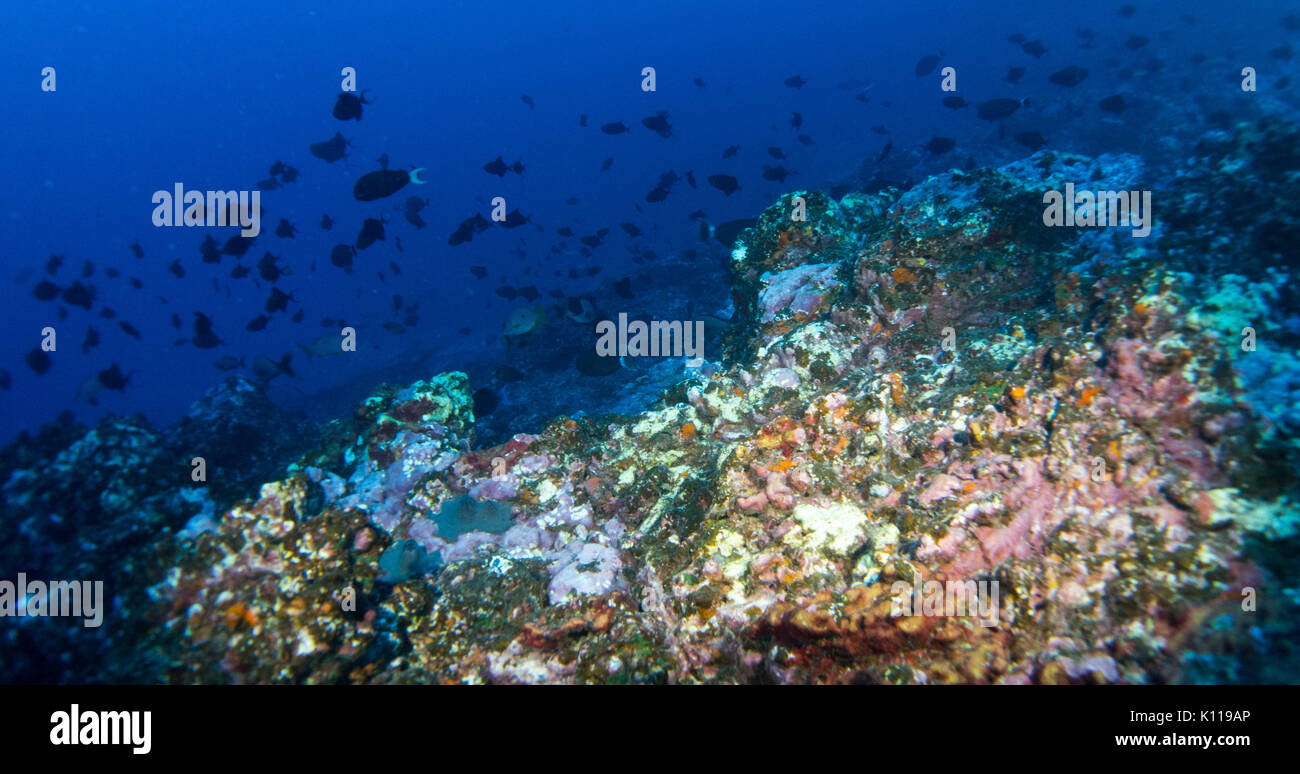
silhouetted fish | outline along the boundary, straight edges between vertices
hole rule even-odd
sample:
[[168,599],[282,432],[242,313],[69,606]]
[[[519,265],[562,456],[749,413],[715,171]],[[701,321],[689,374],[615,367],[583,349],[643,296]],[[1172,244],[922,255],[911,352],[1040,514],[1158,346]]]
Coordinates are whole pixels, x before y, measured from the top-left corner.
[[276,236],[283,238],[293,238],[296,232],[296,229],[287,219],[281,218],[275,229]]
[[614,162],[614,157],[609,157],[604,160],[601,165],[600,171],[607,171],[611,167]]
[[424,168],[417,168],[409,171],[381,169],[363,175],[354,185],[354,198],[361,201],[372,201],[389,196],[400,190],[408,183],[417,184],[423,184],[427,181],[420,180],[419,175]]
[[72,306],[76,306],[89,310],[95,299],[95,292],[93,286],[84,285],[79,281],[75,281],[62,290],[61,298],[64,302]]
[[923,57],[917,62],[914,69],[917,76],[922,77],[928,75],[934,71],[940,60],[940,56],[932,54]]
[[1102,99],[1099,103],[1100,109],[1106,112],[1118,114],[1123,112],[1126,106],[1123,95],[1117,94]]
[[1053,73],[1048,79],[1055,84],[1066,87],[1072,87],[1076,86],[1084,80],[1088,74],[1088,69],[1073,65]]
[[522,101],[531,108],[535,108],[535,104],[533,98],[526,94],[521,94],[521,101]]
[[1021,44],[1022,51],[1036,58],[1040,58],[1045,54],[1047,50],[1044,45],[1040,40],[1034,39]]
[[92,326],[88,326],[87,331],[82,343],[81,352],[85,354],[100,343],[100,337],[96,329]]
[[796,75],[786,78],[784,83],[788,88],[800,89],[807,83],[800,75]]
[[1032,150],[1037,150],[1046,144],[1044,137],[1039,131],[1026,131],[1016,134],[1014,138],[1016,142]]
[[346,148],[349,143],[337,131],[335,136],[329,140],[310,144],[310,154],[327,162],[332,163],[346,156]]
[[257,332],[265,329],[271,318],[265,314],[261,314],[251,320],[246,326],[246,331],[251,332]]
[[356,240],[356,248],[360,250],[368,248],[375,242],[385,239],[385,235],[383,221],[372,218],[366,218]]
[[635,224],[629,222],[625,222],[619,225],[629,236],[634,238],[641,235],[642,233]]
[[47,280],[39,281],[33,290],[33,296],[37,299],[43,301],[50,301],[58,297],[60,290],[58,286]]
[[353,259],[356,254],[356,250],[353,246],[345,244],[338,244],[332,248],[330,256],[331,264],[337,267],[342,268],[350,274],[351,271]]
[[739,190],[740,187],[736,178],[732,176],[724,174],[714,174],[709,177],[708,181],[712,186],[721,191],[728,196]]
[[97,374],[98,381],[104,388],[119,391],[123,391],[129,382],[129,378],[123,375],[117,362],[113,362],[108,369],[100,370]]
[[949,96],[942,99],[942,105],[951,109],[961,109],[967,107],[967,102],[960,96]]
[[197,348],[208,349],[218,346],[221,342],[220,338],[212,331],[212,322],[206,315],[200,312],[194,312],[195,320],[193,325],[195,334],[191,340]]
[[48,371],[52,365],[52,358],[45,352],[38,347],[32,349],[25,357],[25,361],[29,368],[38,375],[42,375]]
[[672,132],[671,127],[668,121],[668,114],[664,111],[659,111],[656,115],[642,119],[642,125],[651,130],[662,137],[667,138],[672,137]]
[[728,158],[734,156],[738,151],[738,145],[732,145],[725,149],[722,154],[722,158]]
[[601,131],[606,134],[613,135],[624,133],[628,131],[628,129],[624,123],[620,121],[605,124],[601,127]]
[[484,165],[483,169],[487,172],[503,178],[508,170],[521,175],[525,168],[521,160],[517,160],[513,165],[507,165],[500,154],[496,159]]
[[332,229],[334,221],[328,214],[323,214],[320,224],[321,229],[326,230]]
[[118,323],[123,332],[139,341],[141,339],[141,335],[137,329],[125,320]]
[[771,167],[765,166],[762,175],[764,179],[777,182],[784,182],[787,176],[796,173],[791,170],[786,170],[783,166]]
[[291,295],[284,293],[277,288],[273,287],[269,296],[264,305],[264,311],[268,314],[272,314],[278,312],[286,311],[288,302],[291,300]]
[[134,241],[130,246],[130,248],[137,259],[140,259],[144,257],[144,252],[138,241]]
[[332,111],[333,117],[340,120],[360,120],[362,116],[362,109],[364,104],[371,104],[371,100],[365,99],[364,92],[361,96],[348,92],[340,93]]
[[999,98],[984,102],[978,107],[977,118],[990,121],[1005,118],[1016,112],[1023,104],[1028,105],[1028,99],[1023,101],[1009,98]]
[[933,154],[942,154],[950,151],[956,146],[955,138],[950,138],[933,136],[926,146],[927,150]]
[[1018,83],[1025,73],[1027,68],[1020,66],[1011,66],[1002,80],[1014,84]]

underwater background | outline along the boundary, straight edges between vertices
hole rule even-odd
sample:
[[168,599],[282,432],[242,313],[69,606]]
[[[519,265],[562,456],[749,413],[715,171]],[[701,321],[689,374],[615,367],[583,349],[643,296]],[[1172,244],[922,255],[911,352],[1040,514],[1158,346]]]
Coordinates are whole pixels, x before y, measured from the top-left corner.
[[[1287,2],[647,3],[231,3],[212,10],[157,3],[43,3],[10,10],[0,54],[11,121],[1,148],[5,302],[0,309],[0,680],[7,682],[1296,682],[1300,299],[1289,279],[1300,261],[1299,10]],[[155,225],[156,195],[181,184],[186,191],[260,191],[260,233],[249,243],[235,227]],[[1045,225],[1046,192],[1145,191],[1151,228]],[[44,614],[11,585],[18,576],[104,582],[103,625]],[[667,355],[601,347],[634,320],[675,323],[687,346]],[[919,602],[966,582],[994,591],[994,622]],[[900,588],[918,611],[899,613]]]

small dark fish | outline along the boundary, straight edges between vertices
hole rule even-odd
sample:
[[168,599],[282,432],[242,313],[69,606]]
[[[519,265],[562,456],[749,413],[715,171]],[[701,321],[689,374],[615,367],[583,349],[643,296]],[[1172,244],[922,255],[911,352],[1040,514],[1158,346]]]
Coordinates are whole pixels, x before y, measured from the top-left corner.
[[1102,99],[1099,103],[1100,109],[1106,112],[1117,114],[1122,113],[1125,109],[1126,105],[1123,95],[1117,94]]
[[1132,51],[1136,51],[1144,47],[1148,44],[1150,39],[1146,36],[1134,34],[1129,37],[1124,44],[1124,47]]
[[87,279],[94,275],[95,267],[93,263],[89,261],[84,261],[81,273],[80,275],[82,279]]
[[265,303],[264,309],[267,314],[271,314],[277,312],[286,311],[288,302],[291,300],[292,296],[284,293],[277,288],[273,287],[269,297]]
[[570,197],[565,201],[566,205],[573,206],[579,204],[580,200],[576,197]]
[[624,277],[614,283],[614,290],[617,295],[628,300],[634,298],[631,288],[631,277]]
[[588,124],[588,118],[586,113],[580,115],[579,126],[585,128]]
[[271,319],[268,315],[262,314],[252,319],[246,326],[246,331],[251,332],[257,332],[266,328]]
[[521,381],[526,378],[525,374],[519,370],[507,364],[498,364],[493,371],[493,376],[496,380],[507,383]]
[[1044,146],[1046,142],[1042,134],[1037,131],[1026,131],[1016,134],[1014,138],[1016,142],[1030,149],[1035,151]]
[[775,159],[785,159],[786,157],[783,151],[780,147],[772,146],[768,147],[768,152],[771,157]]
[[496,159],[484,165],[483,169],[487,172],[498,176],[504,178],[507,171],[511,171],[521,175],[525,168],[521,160],[517,160],[513,165],[507,165],[503,160],[502,156],[498,156]]
[[915,73],[918,77],[922,77],[928,75],[934,71],[940,60],[940,55],[932,55],[923,56],[915,65]]
[[960,96],[949,96],[942,99],[942,103],[944,106],[954,110],[964,108],[968,106],[968,103]]
[[25,361],[29,368],[38,375],[42,375],[48,371],[52,365],[52,359],[47,353],[39,348],[33,348],[25,357]]
[[1018,83],[1026,72],[1026,68],[1021,66],[1011,66],[1003,79],[1003,80],[1009,83],[1014,84]]
[[557,235],[568,238],[574,237],[574,232],[571,227],[565,226],[556,230]]
[[483,266],[471,266],[470,270],[474,277],[481,280],[487,276],[487,268]]
[[351,271],[353,259],[357,251],[352,245],[340,244],[332,248],[330,256],[331,264],[337,267],[342,268],[350,274]]
[[115,361],[110,367],[99,371],[97,375],[98,381],[104,388],[119,391],[123,391],[129,382],[129,378],[122,373],[118,364]]
[[197,348],[208,349],[218,346],[221,342],[220,338],[212,331],[212,322],[206,315],[200,312],[194,312],[195,320],[193,325],[195,333],[191,340]]
[[305,316],[305,310],[300,307],[291,318],[294,323],[301,323]]
[[728,158],[734,156],[738,151],[738,145],[732,145],[725,149],[722,154],[722,158]]
[[1284,44],[1269,50],[1269,55],[1274,58],[1279,60],[1290,61],[1294,56],[1294,49],[1288,42]]
[[477,390],[472,394],[472,403],[473,413],[476,418],[486,416],[496,409],[499,404],[499,400],[494,390],[485,387]]
[[371,100],[365,99],[364,92],[361,96],[348,92],[341,92],[332,111],[332,116],[339,120],[361,120],[363,105],[371,104]]
[[105,274],[110,278],[116,278],[119,276],[119,272],[116,268],[110,267],[105,270]]
[[878,125],[874,125],[870,128],[874,133],[882,135],[887,134],[888,132],[887,128],[882,124]]
[[258,267],[261,278],[265,281],[270,282],[275,282],[284,274],[277,265],[277,257],[267,251],[258,263]]
[[231,272],[229,276],[233,279],[241,279],[249,275],[250,271],[250,267],[242,265],[237,265]]
[[179,315],[174,312],[171,316],[171,321],[172,327],[178,329],[182,327],[182,324]]
[[620,121],[605,124],[601,128],[602,132],[609,135],[615,135],[627,132],[629,130],[624,123]]
[[977,118],[990,121],[1003,119],[1015,113],[1023,104],[1028,105],[1028,100],[1023,101],[1009,98],[1000,98],[983,102],[977,109]]
[[130,246],[130,248],[138,260],[144,257],[144,253],[142,248],[138,241],[134,241]]
[[530,285],[518,288],[518,296],[530,302],[534,301],[540,296],[538,289],[534,286]]
[[611,167],[614,162],[614,157],[609,157],[604,160],[601,165],[600,170],[602,172],[607,171]]
[[123,320],[118,323],[123,332],[137,340],[141,340],[141,335],[137,329],[129,323]]
[[1133,4],[1126,4],[1117,11],[1117,14],[1126,18],[1132,17],[1136,11],[1136,6]]
[[55,254],[51,254],[47,260],[45,266],[46,273],[52,276],[56,274],[63,262],[63,256]]
[[685,177],[692,189],[697,189],[697,184],[692,170],[688,170],[685,174]]
[[696,77],[692,80],[696,86],[700,88],[704,88],[706,84],[704,80],[700,77]]
[[76,306],[89,310],[95,299],[95,292],[93,286],[84,285],[79,281],[75,281],[61,291],[61,298],[64,302],[72,306]]
[[881,162],[889,155],[892,150],[892,141],[886,143],[882,150],[877,157],[877,163]]
[[800,128],[803,123],[803,119],[802,115],[798,112],[793,112],[791,120],[791,126],[796,129]]
[[508,212],[505,220],[499,224],[505,228],[515,228],[526,224],[530,218],[524,215],[517,208]]
[[1052,74],[1048,79],[1053,83],[1065,87],[1072,87],[1076,86],[1084,80],[1088,74],[1088,69],[1073,65],[1056,72]]
[[1300,31],[1300,14],[1292,13],[1286,16],[1280,21],[1280,25],[1285,29],[1292,31]]
[[954,148],[956,143],[955,138],[950,138],[933,136],[926,147],[929,152],[936,155],[950,152]]
[[372,218],[366,218],[356,240],[356,248],[360,250],[368,248],[376,242],[385,239],[385,234],[383,221]]
[[[116,317],[116,311],[111,308],[107,307],[103,307],[100,312],[100,317],[104,319],[112,319]],[[161,302],[166,303],[166,301],[164,300]]]
[[523,102],[531,108],[535,108],[535,104],[533,98],[526,94],[521,94],[521,101]]
[[281,218],[275,230],[276,236],[283,238],[294,238],[296,231],[296,229],[287,219]]
[[790,88],[801,89],[807,82],[799,75],[794,75],[784,80],[784,85]]
[[215,368],[224,372],[231,371],[245,366],[245,359],[241,357],[236,357],[232,355],[228,355],[217,359],[213,364]]
[[642,119],[642,125],[664,138],[668,138],[672,136],[672,132],[671,127],[668,121],[668,114],[664,111],[659,111],[656,115]]
[[708,216],[706,212],[700,209],[689,214],[688,219],[692,220],[703,219],[707,219]]
[[88,326],[87,331],[82,343],[81,352],[85,354],[100,343],[100,337],[96,329],[92,326]]
[[349,144],[341,134],[336,132],[335,136],[329,140],[310,144],[310,151],[312,155],[325,161],[331,163],[346,157],[346,148]]
[[245,237],[241,235],[236,235],[227,239],[221,250],[222,254],[238,257],[243,256],[252,246],[256,242],[256,237]]
[[58,286],[47,280],[39,281],[33,290],[33,296],[40,301],[50,301],[58,297],[60,290]]
[[771,167],[765,166],[762,176],[766,180],[778,182],[784,182],[787,176],[796,173],[792,170],[786,170],[783,166]]
[[290,183],[295,182],[299,172],[296,168],[286,165],[281,173],[280,178],[283,182]]
[[354,185],[354,198],[361,201],[374,201],[392,195],[409,183],[422,184],[426,182],[420,179],[419,175],[423,168],[417,168],[410,171],[382,169],[373,171],[362,176]]
[[12,383],[12,377],[7,370],[0,369],[0,389],[7,391],[11,389]]
[[1007,41],[1011,43],[1018,44],[1025,42],[1028,38],[1022,33],[1013,33],[1007,37]]
[[326,230],[330,230],[334,223],[333,219],[327,214],[323,214],[320,224],[321,229]]
[[708,179],[709,184],[729,196],[736,192],[740,187],[736,178],[732,176],[724,174],[713,174]]
[[1040,58],[1045,54],[1047,50],[1044,45],[1040,40],[1035,39],[1022,43],[1021,47],[1024,52],[1036,58]]
[[131,286],[136,289],[143,289],[143,282],[138,278],[131,277],[128,282]]
[[629,222],[626,222],[619,225],[629,236],[634,238],[642,235],[642,233],[635,224]]

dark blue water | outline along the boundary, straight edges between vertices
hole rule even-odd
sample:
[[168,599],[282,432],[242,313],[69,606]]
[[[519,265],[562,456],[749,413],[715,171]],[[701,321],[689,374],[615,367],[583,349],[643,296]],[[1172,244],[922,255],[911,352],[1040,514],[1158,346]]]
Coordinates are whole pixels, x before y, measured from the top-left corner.
[[[88,424],[107,413],[143,413],[157,425],[172,421],[221,377],[214,360],[292,354],[296,378],[276,378],[269,388],[275,401],[309,411],[356,401],[386,372],[426,375],[475,363],[513,362],[499,334],[513,304],[493,293],[498,286],[536,286],[547,304],[551,291],[609,299],[612,282],[634,270],[654,276],[655,258],[634,264],[635,253],[677,257],[694,248],[701,266],[719,266],[727,250],[716,242],[699,244],[698,209],[714,224],[755,215],[788,189],[911,183],[950,166],[1001,164],[1030,153],[1009,139],[1014,132],[1039,131],[1059,150],[1141,152],[1155,161],[1180,131],[1196,132],[1212,112],[1297,107],[1294,89],[1249,95],[1233,85],[1241,66],[1256,66],[1265,81],[1296,70],[1295,62],[1267,53],[1295,36],[1278,24],[1294,3],[1141,2],[1130,17],[1117,14],[1123,3],[789,2],[612,4],[321,2],[286,7],[236,0],[212,7],[158,2],[22,4],[7,10],[3,65],[6,129],[1,147],[4,288],[0,365],[10,376],[0,437],[35,428],[68,410]],[[151,195],[181,182],[190,190],[252,189],[277,159],[301,170],[297,182],[263,193],[263,233],[241,263],[253,266],[268,249],[291,274],[273,282],[229,277],[236,259],[205,265],[197,248],[210,229],[153,227]],[[429,184],[374,203],[353,200],[351,186],[386,153],[393,168],[425,167]],[[522,229],[491,228],[466,245],[448,246],[448,235],[497,195],[532,219]],[[359,253],[351,275],[328,263],[332,245],[353,242],[364,217],[390,217],[387,240]],[[32,297],[41,278],[65,288],[90,262],[95,299],[91,310]],[[326,320],[344,320],[359,331],[358,353],[311,360],[298,347],[339,329]],[[359,87],[374,99],[358,123],[331,117],[344,66],[356,68]],[[917,77],[917,59],[940,50],[970,108],[942,107],[938,73]],[[995,97],[1032,98],[999,136],[997,124],[977,120],[973,106]],[[130,380],[124,391],[99,389],[94,406],[77,397],[80,387],[116,362]],[[275,285],[294,300],[259,333],[245,332]],[[23,362],[49,325],[57,331],[51,369],[39,376]],[[666,171],[695,172],[697,190],[680,180],[664,203],[647,203],[644,196]],[[351,142],[347,159],[328,165],[307,150],[339,131]],[[223,346],[200,350],[190,341],[195,311],[209,315]],[[611,229],[589,257],[554,232],[567,225],[580,235]],[[429,199],[422,231],[407,223],[398,208],[410,192]],[[393,333],[394,293],[418,307],[418,322]],[[1049,74],[1077,63],[1091,76],[1074,89],[1050,84]],[[523,175],[490,176],[482,166],[498,156],[527,165]],[[1098,99],[1124,93],[1132,107],[1118,118],[1098,111]],[[640,124],[660,110],[669,114],[674,136],[663,139]],[[704,181],[716,172],[734,175],[742,188],[728,197]],[[938,157],[921,149],[935,134],[956,139],[956,150]],[[1037,59],[1006,39],[1019,31],[1048,50]],[[764,164],[798,171],[782,183],[762,179]],[[299,229],[292,240],[271,233],[281,216]],[[639,88],[646,65],[658,71],[655,93]],[[43,67],[56,68],[57,91],[41,91]],[[631,128],[626,134],[607,136],[598,127],[619,120]],[[1002,81],[1009,66],[1028,68],[1019,85]],[[81,353],[88,326],[100,334],[100,346]],[[51,253],[65,256],[56,276],[44,271]],[[1150,40],[1136,51],[1124,45],[1133,34]],[[633,222],[645,236],[627,237],[622,222]],[[872,162],[892,142],[889,166]],[[138,341],[118,327],[123,319],[141,333]],[[318,227],[324,212],[337,222],[331,232]],[[797,90],[782,83],[796,74],[807,83]],[[472,265],[488,266],[488,278],[474,279]],[[767,147],[781,147],[787,159],[771,159]]]

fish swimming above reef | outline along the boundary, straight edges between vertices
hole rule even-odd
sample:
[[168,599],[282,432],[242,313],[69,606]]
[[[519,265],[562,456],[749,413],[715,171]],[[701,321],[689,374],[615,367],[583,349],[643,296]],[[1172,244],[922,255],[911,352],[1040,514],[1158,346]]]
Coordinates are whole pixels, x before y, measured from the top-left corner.
[[358,235],[355,246],[359,250],[368,248],[377,241],[381,241],[385,239],[384,225],[382,220],[371,218],[366,218]]
[[654,116],[643,118],[642,123],[646,128],[651,130],[662,137],[667,138],[672,137],[672,130],[668,120],[668,115],[666,111],[660,111]]
[[503,157],[499,155],[496,159],[484,165],[483,169],[487,172],[498,176],[504,178],[507,171],[512,171],[518,174],[522,174],[525,168],[521,160],[517,160],[513,165],[508,165],[504,162]]
[[956,143],[955,138],[933,136],[931,140],[927,143],[926,148],[929,152],[936,155],[946,153],[954,149]]
[[928,75],[934,71],[940,60],[940,55],[931,54],[923,57],[917,62],[914,69],[915,73],[919,78]]
[[1013,114],[1023,105],[1029,105],[1029,99],[1019,100],[1008,98],[1000,98],[987,101],[979,105],[976,116],[981,119],[990,121],[1003,119]]
[[1003,78],[1004,81],[1013,84],[1017,84],[1026,72],[1026,68],[1022,66],[1013,66],[1008,69],[1007,73]]
[[740,187],[736,178],[732,176],[724,174],[714,174],[707,179],[710,185],[721,191],[728,196],[736,192]]
[[1073,65],[1056,72],[1049,76],[1049,80],[1054,84],[1066,87],[1072,87],[1076,86],[1084,80],[1088,74],[1088,69]]
[[336,132],[335,136],[329,140],[310,144],[310,154],[330,163],[346,157],[346,148],[349,143],[341,134]]
[[354,185],[354,198],[361,201],[372,201],[387,197],[399,191],[409,183],[414,184],[424,184],[428,183],[418,177],[425,168],[416,168],[409,171],[382,169],[373,171],[362,176]]
[[366,99],[363,92],[360,96],[349,92],[340,93],[332,111],[333,117],[339,120],[360,120],[362,116],[362,106],[370,103],[374,101]]

